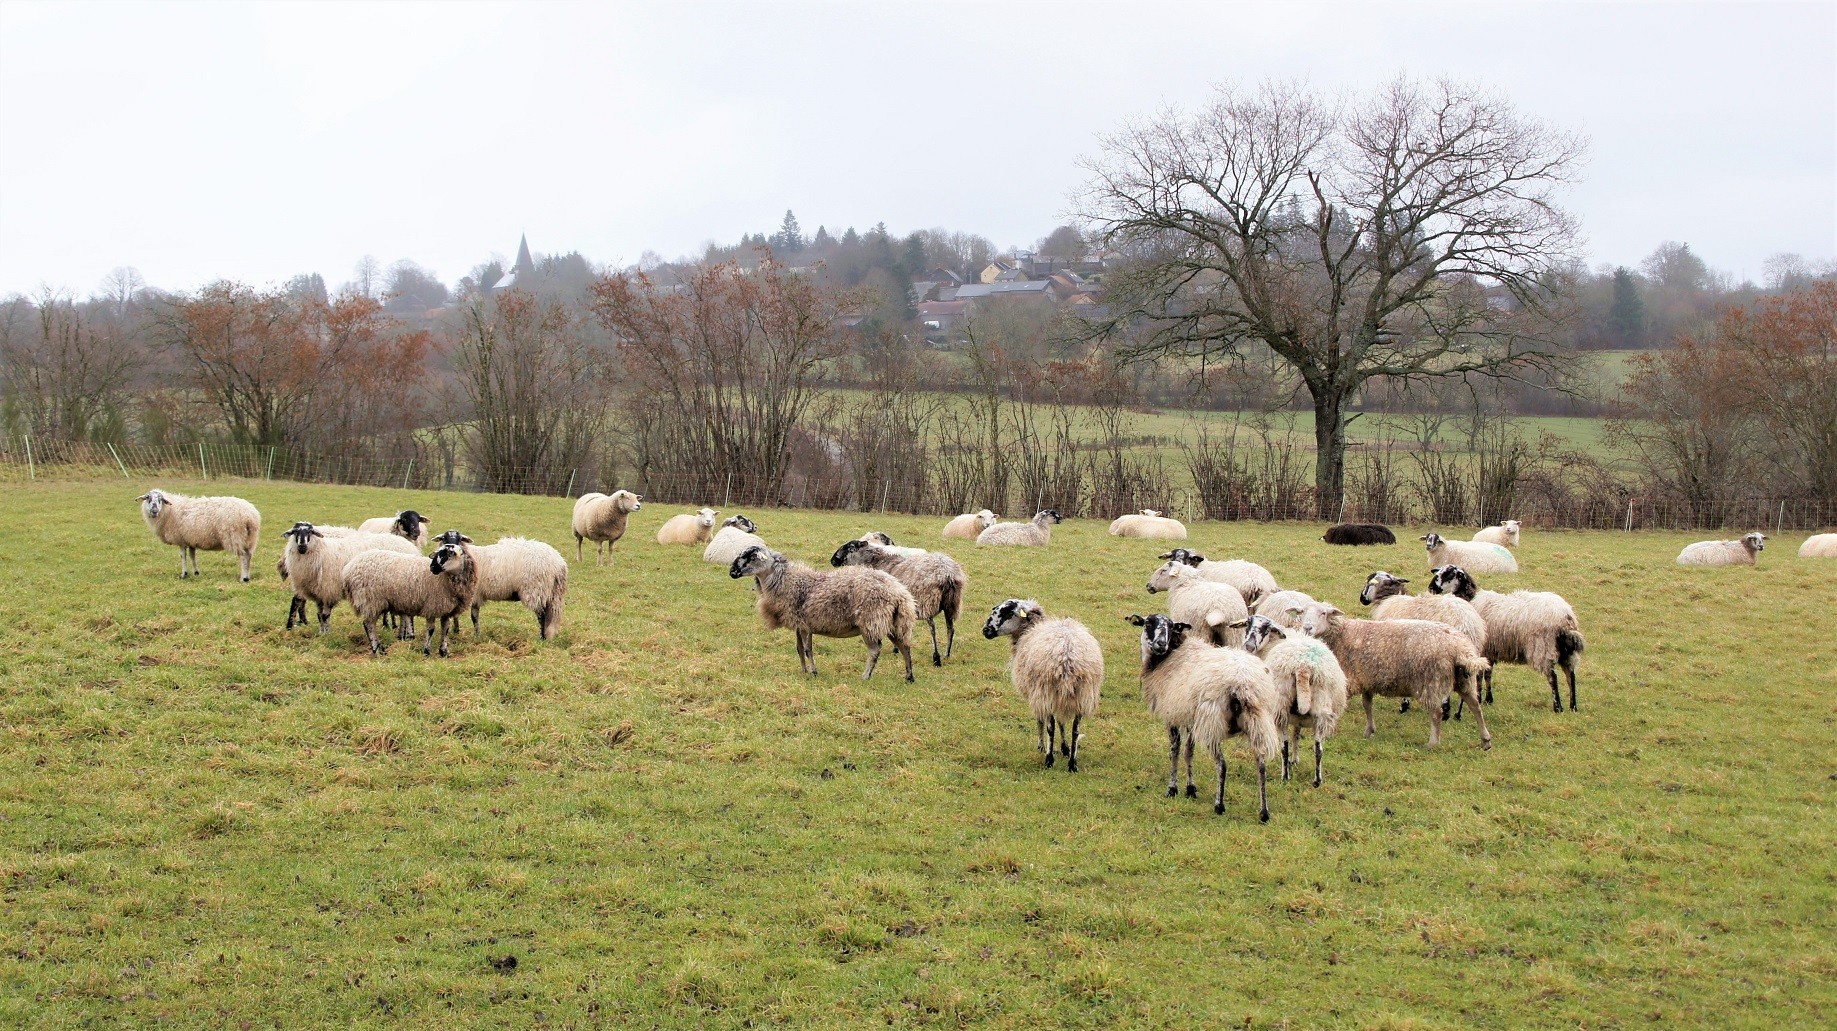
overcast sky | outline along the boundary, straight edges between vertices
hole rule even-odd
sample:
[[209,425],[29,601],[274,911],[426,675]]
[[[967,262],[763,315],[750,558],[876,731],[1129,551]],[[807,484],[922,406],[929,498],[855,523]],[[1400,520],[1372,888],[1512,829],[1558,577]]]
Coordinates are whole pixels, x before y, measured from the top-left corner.
[[536,252],[580,251],[598,263],[625,265],[651,250],[672,258],[776,226],[789,207],[809,231],[886,223],[896,234],[933,226],[983,233],[999,245],[1030,244],[1064,218],[1097,134],[1168,105],[1202,101],[1213,83],[1294,77],[1327,90],[1361,90],[1401,74],[1463,78],[1507,96],[1525,112],[1588,137],[1591,154],[1567,200],[1582,222],[1589,261],[1633,264],[1663,239],[1684,240],[1714,266],[1759,280],[1763,259],[1783,250],[1829,260],[1837,250],[1837,3],[1375,3],[1250,5],[1153,3],[521,4],[37,4],[4,0],[0,15],[0,294],[54,283],[86,295],[114,266],[135,265],[152,285],[184,290],[221,277],[263,285],[315,270],[336,287],[362,256],[415,259],[450,283],[493,254],[511,255],[523,231]]

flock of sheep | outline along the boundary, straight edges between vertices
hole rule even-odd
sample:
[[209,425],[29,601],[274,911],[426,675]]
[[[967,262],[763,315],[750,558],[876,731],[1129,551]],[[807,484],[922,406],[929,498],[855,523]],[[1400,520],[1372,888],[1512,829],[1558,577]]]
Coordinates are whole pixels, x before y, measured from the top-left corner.
[[[1244,560],[1215,561],[1182,546],[1163,553],[1144,586],[1167,597],[1167,613],[1126,617],[1140,631],[1142,692],[1148,710],[1166,727],[1170,761],[1168,797],[1179,795],[1182,756],[1187,797],[1197,797],[1192,758],[1203,747],[1218,775],[1213,811],[1224,812],[1225,743],[1242,736],[1258,764],[1259,819],[1267,822],[1266,766],[1280,756],[1282,778],[1290,778],[1304,730],[1313,734],[1315,787],[1322,783],[1323,752],[1353,694],[1363,699],[1367,737],[1374,733],[1373,700],[1384,696],[1424,706],[1434,747],[1453,698],[1472,711],[1482,747],[1492,746],[1482,707],[1492,702],[1492,668],[1497,663],[1526,664],[1549,682],[1555,712],[1564,710],[1558,670],[1567,678],[1569,710],[1577,708],[1576,665],[1586,645],[1573,606],[1555,593],[1521,590],[1505,594],[1481,589],[1473,575],[1518,572],[1519,522],[1510,519],[1461,542],[1430,533],[1421,537],[1431,569],[1427,592],[1410,595],[1407,580],[1382,570],[1370,574],[1359,597],[1372,618],[1352,618],[1334,605],[1282,587],[1266,567]],[[356,610],[373,654],[385,651],[377,627],[395,620],[398,639],[413,639],[416,618],[423,620],[422,652],[449,654],[448,634],[469,613],[475,633],[482,603],[519,601],[536,616],[544,640],[559,630],[568,577],[568,561],[548,544],[515,536],[484,546],[453,529],[429,538],[428,519],[411,509],[352,528],[295,522],[276,568],[294,592],[285,626],[305,625],[307,601],[316,604],[319,634],[342,599]],[[912,635],[919,620],[929,624],[934,667],[951,656],[968,582],[961,564],[941,552],[898,546],[884,533],[871,532],[837,547],[826,570],[799,563],[768,546],[750,519],[705,508],[668,519],[656,533],[660,545],[703,545],[703,560],[726,567],[731,578],[753,577],[758,611],[767,628],[792,630],[802,671],[815,674],[814,638],[861,638],[868,654],[862,678],[872,677],[884,644],[892,644],[913,681]],[[1075,773],[1082,725],[1098,708],[1105,659],[1096,638],[1077,619],[1049,615],[1034,599],[1010,598],[995,606],[981,630],[986,639],[1011,639],[1010,676],[1033,713],[1046,767],[1060,755]],[[249,581],[261,517],[253,505],[234,497],[193,498],[153,489],[139,498],[148,528],[181,551],[181,578],[197,572],[197,550],[223,550],[238,556],[243,582]],[[596,561],[608,557],[643,498],[623,490],[578,498],[571,523],[581,561],[586,540],[596,543]],[[986,546],[1048,546],[1059,514],[1047,508],[1026,522],[1001,522],[988,510],[952,518],[941,535]],[[1754,532],[1739,540],[1692,543],[1677,558],[1686,565],[1752,564],[1766,537]],[[1115,536],[1184,541],[1187,528],[1155,511],[1119,517],[1109,528]],[[1395,544],[1391,530],[1378,524],[1340,524],[1322,536],[1330,544]],[[1837,557],[1837,534],[1821,534],[1806,541],[1801,556]]]

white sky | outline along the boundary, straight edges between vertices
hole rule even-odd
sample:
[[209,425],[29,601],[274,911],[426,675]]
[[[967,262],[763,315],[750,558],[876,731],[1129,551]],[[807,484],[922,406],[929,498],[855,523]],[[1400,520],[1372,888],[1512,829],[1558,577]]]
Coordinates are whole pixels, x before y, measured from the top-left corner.
[[790,207],[808,232],[885,222],[896,233],[932,226],[983,233],[999,245],[1030,244],[1063,218],[1097,134],[1164,105],[1201,101],[1213,83],[1284,76],[1329,89],[1361,89],[1403,73],[1473,80],[1509,97],[1524,111],[1591,139],[1583,180],[1569,193],[1593,262],[1634,263],[1663,239],[1684,240],[1714,266],[1759,280],[1765,257],[1784,250],[1829,260],[1837,250],[1837,3],[1497,3],[1187,4],[1147,2],[732,4],[40,4],[2,0],[0,17],[0,294],[54,283],[87,294],[113,266],[136,265],[152,285],[183,290],[226,276],[261,285],[316,270],[336,287],[363,256],[416,259],[450,283],[491,254],[511,255],[522,231],[539,253],[578,250],[597,263],[630,264],[648,249],[673,258],[775,226]]

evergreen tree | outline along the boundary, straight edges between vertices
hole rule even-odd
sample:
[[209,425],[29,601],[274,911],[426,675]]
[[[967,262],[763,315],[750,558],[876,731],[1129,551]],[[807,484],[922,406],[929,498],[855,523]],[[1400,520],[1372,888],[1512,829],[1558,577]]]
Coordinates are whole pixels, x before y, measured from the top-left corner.
[[824,226],[820,225],[814,236],[812,242],[813,248],[826,248],[834,245],[835,241],[827,232]]
[[788,208],[781,223],[780,231],[773,237],[772,244],[775,249],[784,252],[792,252],[801,251],[806,244],[799,224],[793,212]]
[[1638,281],[1628,268],[1620,267],[1615,270],[1613,280],[1613,300],[1609,318],[1609,324],[1614,337],[1622,347],[1643,347],[1646,321],[1646,309],[1639,291]]
[[858,246],[860,242],[860,237],[851,225],[846,230],[841,240],[842,246],[852,248]]

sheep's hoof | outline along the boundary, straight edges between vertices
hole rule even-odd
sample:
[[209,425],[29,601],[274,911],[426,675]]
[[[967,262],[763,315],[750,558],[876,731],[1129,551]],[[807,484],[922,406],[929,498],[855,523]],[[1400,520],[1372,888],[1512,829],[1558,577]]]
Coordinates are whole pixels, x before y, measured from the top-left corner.
[[1213,808],[1215,815],[1223,815],[1225,811],[1225,806],[1221,803],[1215,803]]
[[1400,703],[1399,713],[1409,713],[1411,706],[1410,701],[1406,699]]
[[251,578],[248,576],[243,576],[240,578],[242,583],[247,583],[251,581]]
[[1560,701],[1554,704],[1553,712],[1561,714],[1564,710]]
[[1490,750],[1492,747],[1492,741],[1490,737],[1482,738],[1481,746],[1483,750]]
[[932,659],[934,667],[942,667],[942,658],[939,654],[934,652]]
[[1186,786],[1185,793],[1186,797],[1191,798],[1197,798],[1198,796],[1196,785],[1189,784]]
[[1177,797],[1179,793],[1177,786],[1171,785],[1167,788],[1166,797],[1173,798]]
[[1054,765],[1056,758],[1055,754],[1049,749],[1046,754],[1044,764],[1046,768],[1050,768]]
[[1322,779],[1317,775],[1313,780],[1313,786],[1316,788],[1320,788],[1322,785]]
[[1269,822],[1270,814],[1266,808],[1260,811],[1259,818],[1259,822],[1265,824]]
[[1079,772],[1079,768],[1074,758],[1073,760],[1068,760],[1067,767],[1067,772],[1072,773]]

